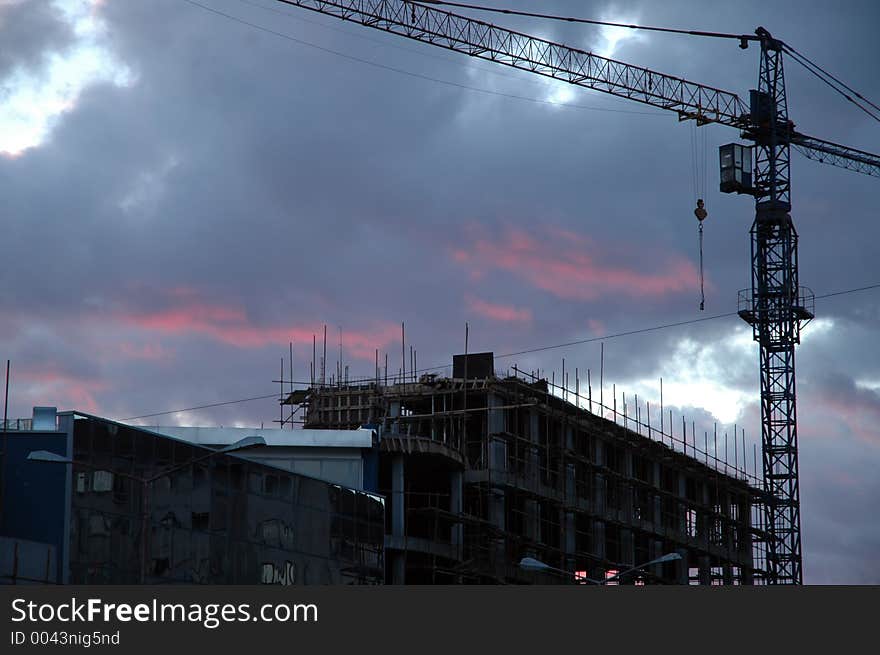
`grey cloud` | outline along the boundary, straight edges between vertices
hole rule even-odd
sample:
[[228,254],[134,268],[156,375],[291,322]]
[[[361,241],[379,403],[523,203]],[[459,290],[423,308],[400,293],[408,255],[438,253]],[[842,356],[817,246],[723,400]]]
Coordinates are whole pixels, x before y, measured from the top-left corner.
[[12,73],[19,70],[32,74],[41,75],[49,53],[57,53],[64,50],[72,41],[73,35],[69,25],[58,10],[49,2],[34,2],[21,1],[1,4],[0,9],[0,32],[3,36],[3,44],[0,50],[0,83]]

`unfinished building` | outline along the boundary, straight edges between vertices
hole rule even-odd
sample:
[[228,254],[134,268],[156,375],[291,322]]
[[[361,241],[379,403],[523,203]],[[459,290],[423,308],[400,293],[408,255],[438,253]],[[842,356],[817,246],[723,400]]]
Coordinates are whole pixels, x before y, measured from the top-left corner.
[[[491,352],[454,357],[453,377],[430,375],[388,382],[380,379],[331,385],[316,383],[305,393],[292,394],[288,402],[304,403],[305,428],[351,428],[374,425],[380,433],[379,491],[386,496],[386,583],[399,584],[575,583],[579,578],[600,580],[674,552],[682,557],[619,577],[620,584],[758,584],[764,580],[760,490],[741,475],[729,475],[675,448],[671,429],[643,435],[619,423],[617,410],[565,399],[549,381],[515,371],[513,375],[497,376]],[[524,556],[536,559],[550,567],[540,572],[523,570],[519,563]]]

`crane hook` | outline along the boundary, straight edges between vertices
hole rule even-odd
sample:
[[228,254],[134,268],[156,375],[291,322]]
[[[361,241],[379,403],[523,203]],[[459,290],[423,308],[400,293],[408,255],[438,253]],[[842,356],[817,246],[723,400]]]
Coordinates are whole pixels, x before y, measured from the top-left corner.
[[693,211],[698,220],[701,222],[708,216],[708,214],[704,206],[704,202],[702,199],[698,199],[696,209]]

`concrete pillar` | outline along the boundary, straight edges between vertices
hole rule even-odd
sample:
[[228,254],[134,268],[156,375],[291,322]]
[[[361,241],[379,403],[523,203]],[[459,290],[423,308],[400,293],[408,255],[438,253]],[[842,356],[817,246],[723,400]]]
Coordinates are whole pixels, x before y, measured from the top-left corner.
[[741,576],[742,574],[742,584],[746,584],[750,585],[754,583],[754,565],[752,547],[752,536],[748,527],[751,520],[751,505],[746,499],[739,504],[738,517],[738,524],[736,528],[738,531],[738,558],[742,565]]
[[538,449],[535,447],[530,447],[526,449],[526,459],[525,482],[528,489],[536,489],[540,479],[540,474],[539,466],[540,466]]
[[[593,509],[595,514],[603,515],[605,511],[605,476],[597,472],[593,474]],[[597,467],[603,466],[605,462],[604,451],[604,440],[597,438],[593,442],[593,461]]]
[[733,572],[731,564],[723,564],[723,584],[728,586],[733,584]]
[[[649,559],[653,560],[660,557],[665,554],[663,551],[663,542],[658,540],[653,540],[649,542]],[[663,572],[663,564],[656,564],[651,567],[652,573],[659,578],[662,578]]]
[[400,551],[395,551],[391,553],[391,584],[396,585],[401,585],[405,584],[405,553]]
[[622,562],[630,567],[635,565],[634,542],[634,536],[632,530],[623,528],[620,531],[621,545],[620,543]]
[[[397,454],[392,457],[391,473],[392,477],[392,486],[391,511],[392,515],[391,528],[392,536],[403,539],[405,532],[405,496],[404,455]],[[405,584],[405,553],[400,551],[392,551],[390,555],[391,569],[391,583],[396,585]]]
[[507,440],[502,436],[493,436],[489,438],[489,451],[488,455],[489,459],[489,469],[492,471],[507,471]]
[[633,518],[634,491],[632,482],[633,478],[633,466],[632,453],[629,451],[624,451],[623,455],[624,475],[625,483],[623,487],[621,500],[622,512],[622,519],[624,522],[631,523]]
[[715,508],[710,499],[709,485],[705,482],[700,484],[698,492],[702,505],[706,508],[699,513],[703,514],[698,535],[707,549],[710,547],[713,526],[715,521],[714,512]]
[[389,424],[389,432],[392,434],[400,434],[400,423],[399,418],[401,414],[401,402],[396,400],[389,402],[388,418],[390,419]]
[[490,491],[489,498],[489,522],[500,530],[505,530],[506,519],[505,514],[505,496],[503,490],[494,488]]
[[575,481],[575,464],[570,462],[565,464],[565,475],[564,496],[568,504],[575,504],[577,500],[577,491]]
[[[665,533],[662,512],[662,499],[663,497],[661,493],[655,493],[653,497],[653,508],[652,515],[654,531],[658,533]],[[661,488],[662,467],[660,463],[655,461],[651,463],[652,471],[652,483],[659,491]]]
[[540,417],[538,411],[532,408],[529,412],[530,429],[529,427],[530,441],[533,443],[538,443],[539,439],[539,423]]
[[597,519],[593,523],[593,538],[594,554],[597,558],[604,559],[606,556],[605,522]]
[[676,551],[682,557],[675,562],[676,576],[678,584],[683,585],[689,585],[689,567],[690,565],[688,549],[679,549]]
[[[506,528],[506,500],[504,491],[502,489],[492,488],[489,493],[489,522],[503,532]],[[506,556],[506,543],[504,538],[492,538],[489,544],[490,550],[490,569],[494,571],[495,576],[502,577],[506,574],[505,568],[507,563]]]
[[538,501],[531,499],[524,500],[524,528],[526,538],[532,541],[540,541],[540,519]]
[[663,533],[664,529],[662,513],[662,496],[659,494],[654,494],[653,499],[653,517],[654,531],[658,533]]
[[687,488],[686,483],[687,479],[685,474],[681,472],[677,472],[678,488],[678,496],[680,500],[678,505],[680,514],[679,519],[679,531],[683,537],[687,537],[687,514],[688,508],[686,504],[687,492]]
[[[452,515],[460,516],[462,512],[463,478],[462,470],[454,470],[450,472],[450,505],[449,510]],[[463,526],[460,522],[452,525],[450,538],[452,544],[459,552],[463,542]]]
[[711,585],[711,575],[710,558],[707,556],[700,556],[698,561],[699,569],[699,577],[701,585]]
[[401,454],[397,454],[392,457],[391,477],[392,475],[392,503],[391,507],[392,513],[392,535],[396,537],[403,537],[405,534],[405,495],[404,456]]
[[494,409],[504,405],[503,398],[496,394],[487,394],[488,418],[487,426],[489,435],[499,434],[505,431],[505,410],[501,409]]
[[[726,520],[722,523],[723,535],[723,542],[729,558],[735,557],[735,525],[732,521]],[[724,492],[722,496],[722,511],[724,516],[729,519],[731,515],[731,508],[734,504],[735,500],[729,492]]]
[[576,550],[576,530],[575,513],[568,511],[562,511],[561,524],[563,527],[563,532],[561,539],[566,557],[567,564],[566,565],[569,570],[573,569]]
[[743,564],[741,571],[741,584],[746,585],[754,585],[754,563],[750,553],[748,558],[742,558]]
[[605,476],[600,473],[595,473],[593,477],[594,488],[593,499],[594,513],[598,515],[604,515],[606,509],[605,502]]

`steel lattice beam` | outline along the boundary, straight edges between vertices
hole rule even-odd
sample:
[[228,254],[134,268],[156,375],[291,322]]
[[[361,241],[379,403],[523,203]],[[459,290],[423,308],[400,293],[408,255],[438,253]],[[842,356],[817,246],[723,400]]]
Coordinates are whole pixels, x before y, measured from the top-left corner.
[[683,118],[744,128],[747,111],[746,105],[736,94],[603,57],[589,52],[534,37],[477,20],[403,0],[279,0],[279,1],[455,51],[664,109],[676,111]]
[[876,177],[880,177],[880,157],[871,153],[830,142],[794,133],[791,138],[792,145],[802,154],[810,159],[849,170]]

